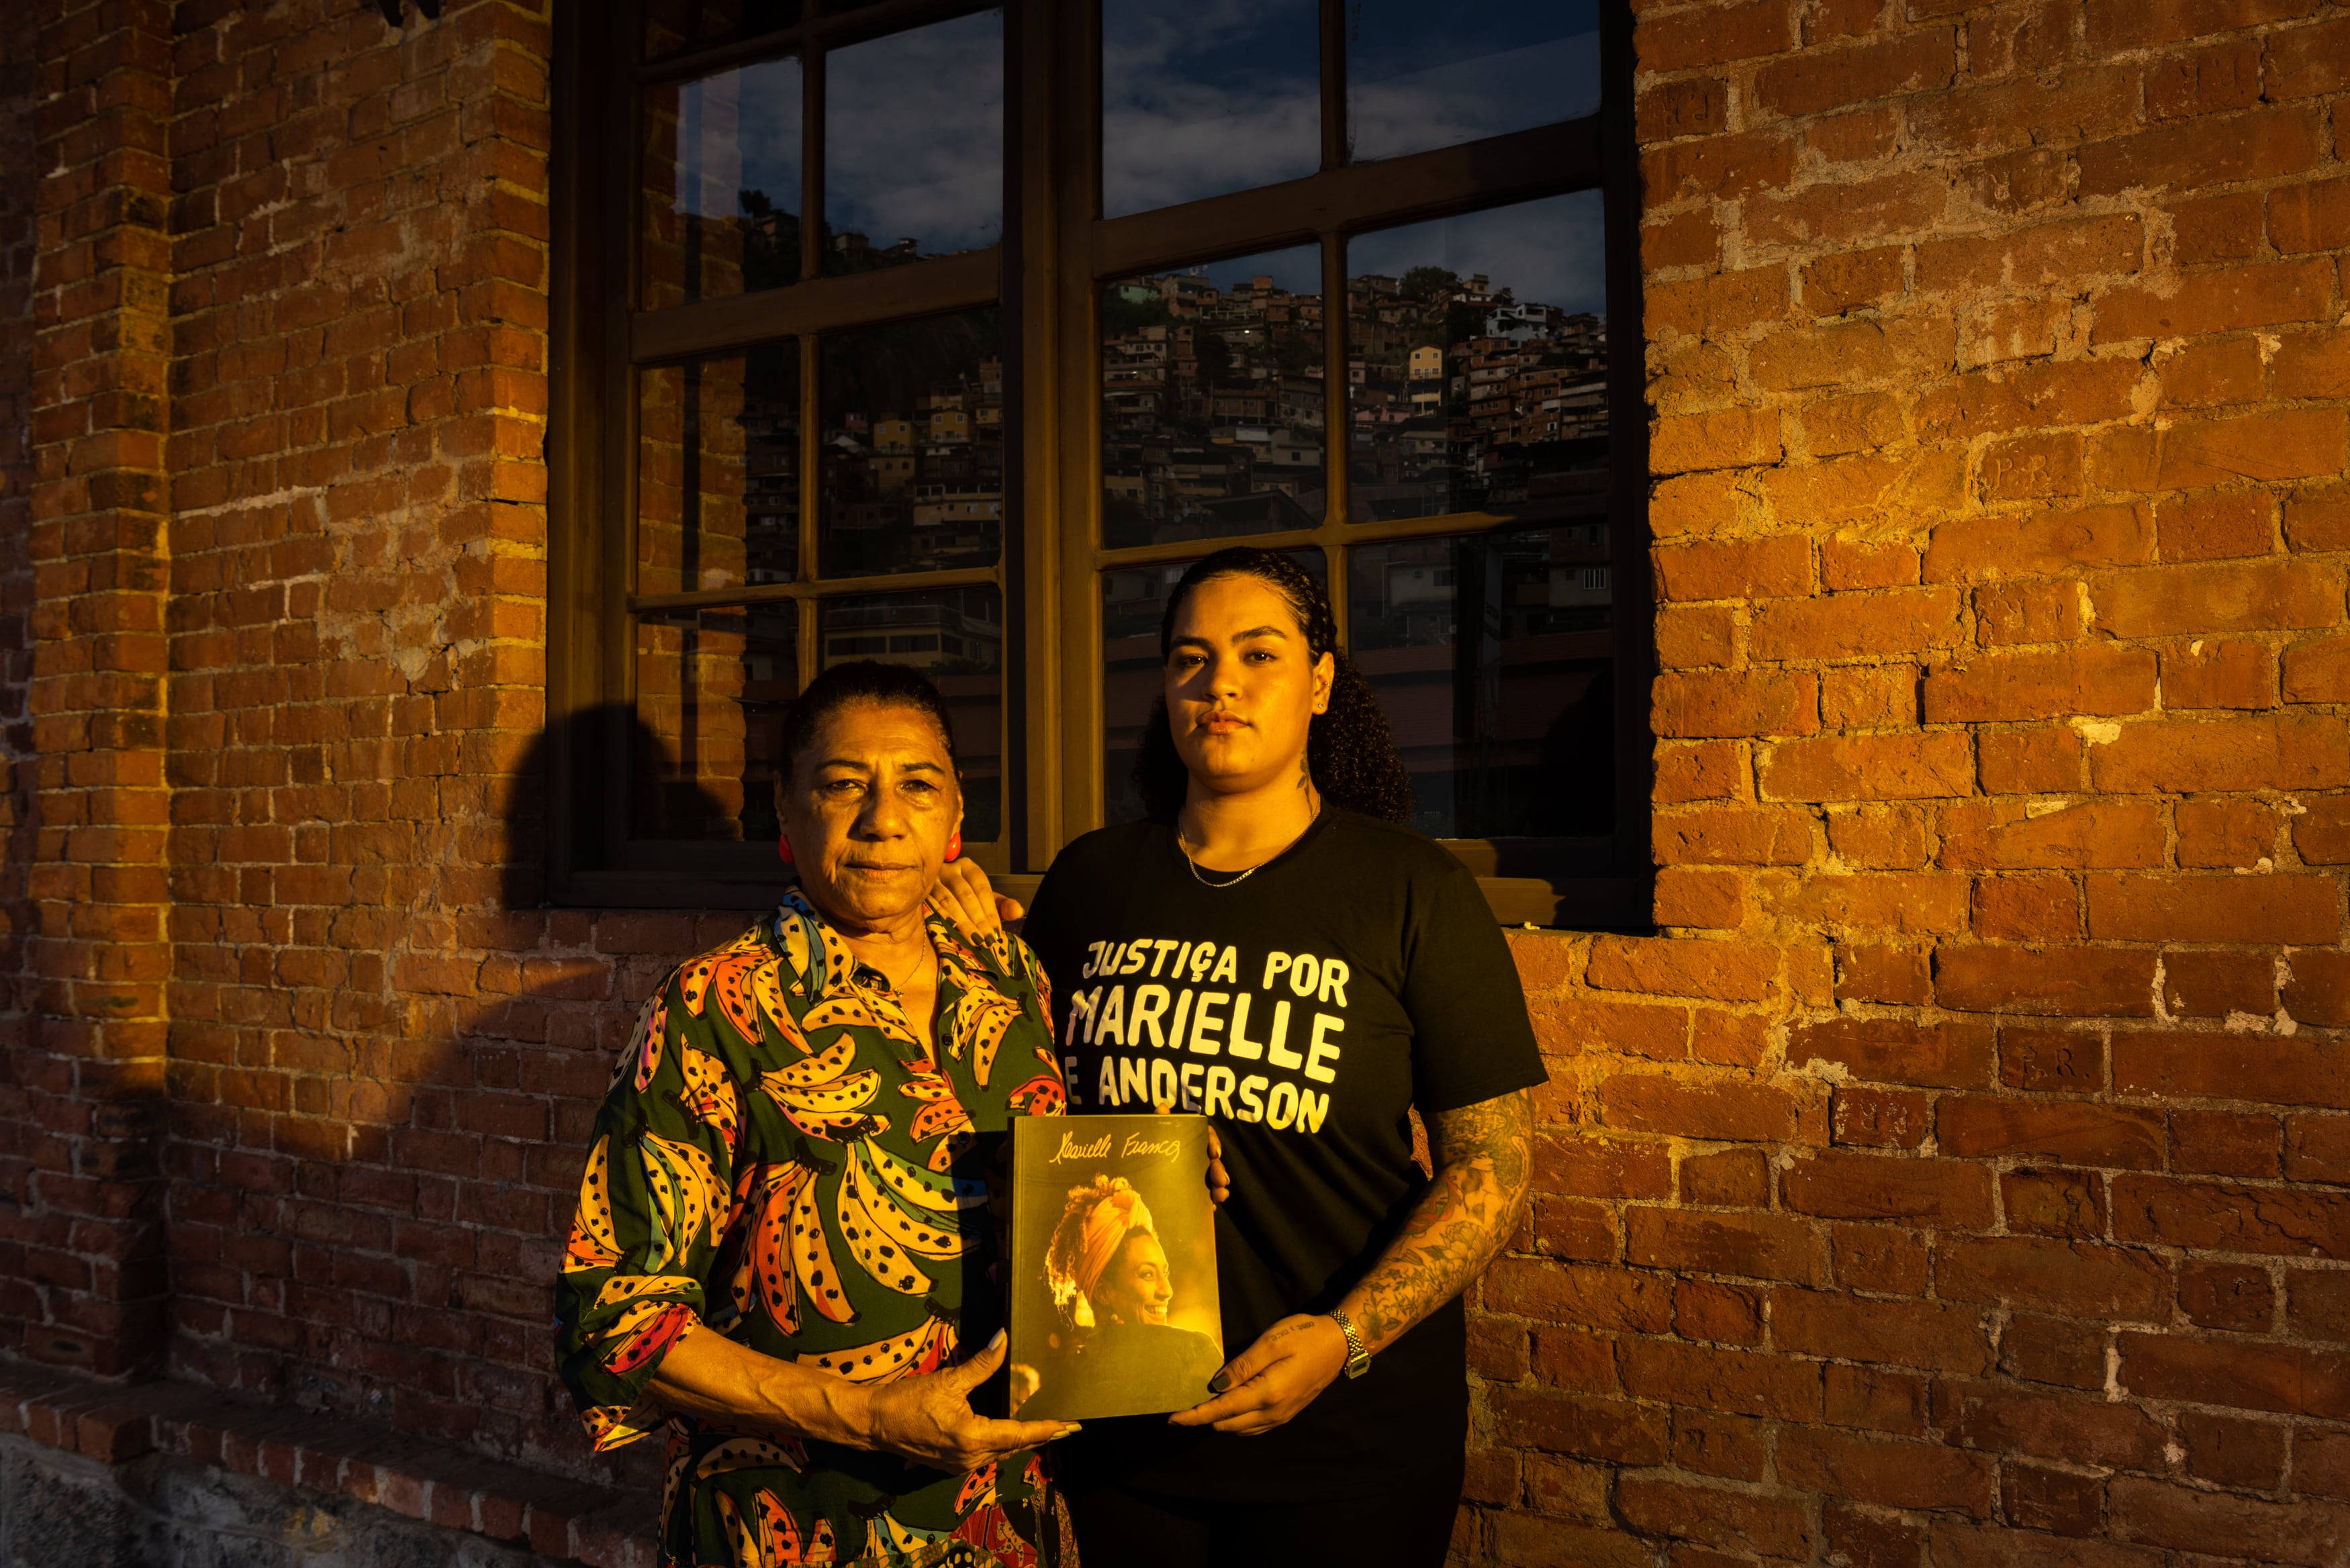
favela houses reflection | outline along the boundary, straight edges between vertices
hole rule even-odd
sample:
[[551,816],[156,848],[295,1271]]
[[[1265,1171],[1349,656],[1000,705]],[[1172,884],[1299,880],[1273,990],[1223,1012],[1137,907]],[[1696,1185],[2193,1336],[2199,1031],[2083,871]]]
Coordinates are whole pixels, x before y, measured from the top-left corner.
[[[1517,297],[1508,284],[1423,264],[1397,275],[1367,274],[1350,279],[1347,296],[1349,522],[1366,522],[1586,497],[1598,515],[1607,459],[1606,324],[1597,314]],[[1104,296],[1104,544],[1115,547],[1312,525],[1322,520],[1329,403],[1322,344],[1326,304],[1319,294],[1293,292],[1264,273],[1219,287],[1203,268],[1118,281]]]

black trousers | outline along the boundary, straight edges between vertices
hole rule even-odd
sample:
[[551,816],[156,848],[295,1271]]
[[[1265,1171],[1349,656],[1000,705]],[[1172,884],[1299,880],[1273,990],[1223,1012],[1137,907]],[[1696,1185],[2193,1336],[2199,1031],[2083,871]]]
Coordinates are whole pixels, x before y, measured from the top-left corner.
[[1298,1568],[1304,1564],[1344,1564],[1347,1568],[1442,1568],[1461,1497],[1464,1458],[1456,1447],[1448,1464],[1436,1457],[1415,1460],[1415,1474],[1375,1494],[1345,1499],[1280,1503],[1215,1501],[1156,1496],[1113,1487],[1090,1487],[1068,1492],[1082,1568]]

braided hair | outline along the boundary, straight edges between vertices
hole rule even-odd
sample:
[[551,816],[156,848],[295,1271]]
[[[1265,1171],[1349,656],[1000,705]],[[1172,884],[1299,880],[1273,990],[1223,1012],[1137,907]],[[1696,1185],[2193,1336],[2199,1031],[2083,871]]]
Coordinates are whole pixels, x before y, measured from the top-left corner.
[[[1161,627],[1162,661],[1170,652],[1180,607],[1201,583],[1240,575],[1259,579],[1284,599],[1305,636],[1310,660],[1332,653],[1336,670],[1326,711],[1312,717],[1305,762],[1315,787],[1331,805],[1389,822],[1409,823],[1416,800],[1409,774],[1395,746],[1388,720],[1367,681],[1339,645],[1334,613],[1323,587],[1289,556],[1253,546],[1232,546],[1216,552],[1191,566],[1178,581],[1169,598]],[[1132,774],[1150,819],[1171,823],[1185,803],[1190,775],[1173,740],[1163,693],[1146,722]]]

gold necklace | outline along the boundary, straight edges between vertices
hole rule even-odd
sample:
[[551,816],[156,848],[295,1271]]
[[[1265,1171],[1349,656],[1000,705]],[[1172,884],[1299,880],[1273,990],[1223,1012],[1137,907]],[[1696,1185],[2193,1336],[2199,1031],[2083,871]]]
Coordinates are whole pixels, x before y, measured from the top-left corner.
[[1194,877],[1201,885],[1212,888],[1229,888],[1247,880],[1257,870],[1284,854],[1298,842],[1318,819],[1321,805],[1317,795],[1308,823],[1300,832],[1273,855],[1222,882],[1211,881],[1203,874],[1192,856],[1179,823],[1175,829],[1176,841]]

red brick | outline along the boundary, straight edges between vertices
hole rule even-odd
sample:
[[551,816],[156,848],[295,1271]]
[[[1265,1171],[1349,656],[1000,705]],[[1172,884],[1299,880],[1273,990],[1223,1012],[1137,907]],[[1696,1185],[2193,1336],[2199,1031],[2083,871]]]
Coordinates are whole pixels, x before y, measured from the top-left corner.
[[1766,540],[1660,546],[1653,552],[1661,596],[1675,600],[1739,599],[1806,595],[1813,590],[1810,543],[1801,537],[1781,536]]
[[1698,1081],[1651,1075],[1621,1075],[1608,1080],[1599,1090],[1600,1112],[1607,1127],[1627,1132],[1667,1132],[1682,1137],[1731,1140],[1784,1140],[1796,1137],[1805,1106],[1786,1090],[1734,1080]]
[[2167,288],[2133,286],[2112,290],[2098,300],[2092,340],[2102,343],[2138,338],[2165,338],[2329,318],[2332,292],[2331,266],[2315,261],[2242,266],[2178,281]]
[[2139,1469],[2161,1469],[2168,1434],[2160,1422],[2133,1406],[1991,1383],[1951,1379],[1939,1382],[1934,1392],[1935,1417],[1954,1441],[1969,1449],[2042,1456],[2084,1465]]
[[1685,940],[1602,938],[1595,943],[1586,968],[1587,983],[1603,990],[1735,1001],[1762,1001],[1774,994],[1781,956],[1775,949],[1732,942],[1696,942]]
[[2199,639],[2184,645],[2168,648],[2162,652],[2161,687],[2163,704],[2168,711],[2208,709],[2266,709],[2277,705],[2276,658],[2273,650],[2260,642]]
[[2289,717],[2200,721],[2176,720],[2121,725],[2115,738],[2090,745],[2090,780],[2097,790],[2116,793],[2323,789],[2350,784],[2350,739],[2334,721],[2294,715]]
[[1794,1211],[1829,1218],[1908,1220],[1936,1228],[1963,1230],[1988,1228],[1992,1210],[1991,1179],[1983,1167],[1943,1161],[1830,1150],[1794,1162],[1781,1175],[1783,1201]]
[[1963,1158],[2031,1158],[2060,1160],[2077,1165],[2150,1169],[2163,1165],[2166,1139],[2161,1114],[2079,1102],[2025,1102],[1992,1097],[1945,1096],[1938,1102],[1936,1128],[1939,1146],[1942,1153]]
[[2329,1044],[2303,1039],[2246,1034],[2131,1031],[2116,1033],[2112,1044],[2114,1087],[2117,1093],[2152,1097],[2210,1099],[2350,1108],[2350,1061]]
[[2287,959],[2290,976],[2280,997],[2285,1010],[2301,1022],[2336,1027],[2350,1023],[2350,953],[2322,950],[2293,952]]
[[2259,1333],[2269,1330],[2274,1313],[2273,1291],[2266,1271],[2238,1263],[2182,1264],[2179,1272],[2179,1305],[2190,1320],[2201,1327]]
[[1830,1117],[1832,1138],[1835,1144],[1867,1147],[1916,1149],[1923,1143],[1930,1125],[1927,1096],[1915,1092],[1876,1089],[1858,1085],[1838,1085],[1834,1093]]
[[2334,637],[2303,643],[2284,650],[2282,664],[2282,696],[2287,703],[2350,701],[2350,638]]
[[1980,1310],[1925,1302],[1882,1301],[1816,1291],[1778,1289],[1771,1295],[1771,1321],[1773,1346],[1794,1354],[1900,1366],[1946,1373],[1987,1374],[1992,1367],[1991,1351]]
[[1505,1444],[1635,1465],[1659,1465],[1667,1456],[1668,1427],[1664,1413],[1616,1399],[1574,1397],[1507,1388],[1493,1390],[1489,1397],[1496,1438]]
[[2235,800],[2181,802],[2175,810],[2178,862],[2181,867],[2256,868],[2272,857],[2276,847],[2279,821],[2275,811],[2256,802]]
[[1841,1066],[1856,1078],[1949,1088],[1988,1087],[1992,1080],[1993,1038],[1989,1026],[1969,1023],[1918,1024],[1898,1019],[1843,1018],[1817,1023],[1798,1024],[1790,1030],[1787,1056],[1791,1065],[1822,1061]]
[[1748,808],[1713,808],[1657,813],[1652,821],[1652,849],[1660,864],[1767,865],[1802,865],[1812,857],[1812,826],[1809,815],[1799,811]]
[[1754,0],[1748,4],[1715,8],[1706,13],[1644,21],[1635,28],[1635,50],[1643,72],[1669,72],[1770,55],[1790,48],[1795,41],[1788,0]]
[[1835,993],[1838,999],[1922,1006],[1931,996],[1929,956],[1921,950],[1882,947],[1841,947],[1836,950]]
[[2145,507],[2106,505],[2021,518],[1997,518],[1948,522],[1935,527],[1923,568],[1928,582],[2002,576],[2073,573],[2082,567],[2134,565],[2152,560],[2156,536],[2152,516]]
[[1659,1340],[1636,1339],[1623,1344],[1624,1387],[1636,1397],[1783,1420],[1817,1419],[1821,1409],[1821,1374],[1816,1365],[1762,1355]]
[[1693,1485],[1667,1479],[1627,1476],[1618,1480],[1616,1490],[1617,1512],[1627,1525],[1640,1532],[1751,1552],[1759,1551],[1787,1560],[1808,1559],[1813,1549],[1808,1510],[1799,1497],[1773,1498],[1724,1488]]
[[2241,478],[2267,482],[2339,474],[2345,462],[2345,417],[2343,410],[2292,409],[2228,418],[2180,421],[2161,432],[2157,482],[2163,489],[2186,489],[2223,484]]
[[1953,36],[1949,29],[1920,29],[1878,41],[1836,49],[1809,48],[1762,68],[1755,77],[1757,101],[1765,108],[1787,116],[1801,116],[1947,83],[1954,66]]
[[2178,1108],[2171,1112],[2171,1166],[2178,1171],[2270,1179],[2279,1173],[2280,1127],[2275,1116]]
[[2140,1253],[2085,1241],[2012,1236],[2012,1238],[1946,1238],[1938,1251],[1934,1276],[1938,1293],[1946,1300],[2006,1303],[2013,1307],[2119,1320],[2151,1321],[2168,1314],[2171,1290],[2166,1270]]
[[2116,1477],[2108,1490],[2116,1536],[2122,1540],[2173,1549],[2253,1558],[2265,1563],[2324,1568],[2350,1551],[2350,1506],[2315,1502],[2272,1502],[2132,1477]]
[[1711,413],[1666,416],[1657,421],[1651,431],[1649,449],[1651,472],[1661,475],[1776,462],[1782,451],[1778,415],[1775,410],[1727,410]]
[[2331,943],[2341,934],[2340,888],[2329,876],[2196,877],[2091,875],[2085,881],[2090,935],[2093,939],[2134,941],[2166,940],[2222,942]]
[[2305,803],[2303,813],[2293,819],[2293,835],[2296,851],[2311,865],[2328,865],[2350,862],[2350,796],[2334,795],[2314,798]]
[[1506,1256],[1494,1261],[1482,1284],[1487,1311],[1553,1323],[1570,1323],[1589,1330],[1661,1333],[1670,1322],[1670,1290],[1664,1280],[1616,1268],[1575,1266]]
[[[2270,98],[2282,99],[2312,96],[2350,87],[2350,19],[2335,18],[2308,26],[2282,28],[2267,35],[2267,85]],[[2305,5],[2279,5],[2276,9],[2287,15],[2307,16],[2311,8]]]
[[2029,1531],[1938,1522],[1933,1532],[1933,1568],[2160,1568],[2166,1559],[2151,1549],[2072,1539]]
[[2350,1248],[2350,1196],[2172,1179],[2155,1176],[2132,1176],[2115,1179],[2115,1233],[2120,1240],[2196,1250],[2342,1258]]
[[[1660,205],[1697,197],[1732,202],[1757,191],[1783,185],[1793,175],[1795,154],[1794,140],[1780,131],[1773,130],[1697,138],[1643,151],[1640,163],[1642,185],[1651,204]],[[1702,25],[1711,17],[1693,17]]]
[[2084,748],[2080,735],[2066,727],[1987,732],[1979,735],[1979,765],[1982,788],[1988,794],[2060,793],[2080,788],[2083,779]]
[[2153,705],[2156,690],[2156,656],[2147,649],[2097,647],[2051,653],[2030,653],[1977,659],[1965,667],[1944,667],[1928,677],[1923,690],[1927,722],[1973,722],[2023,720],[2085,714],[2108,715],[2141,712]]
[[2192,189],[2226,182],[2295,173],[2311,167],[2319,159],[2320,136],[2315,117],[2298,109],[2274,109],[2210,121],[2189,121],[2093,144],[2078,151],[2079,192],[2083,197],[2111,195],[2134,187]]
[[1823,1428],[1790,1427],[1782,1429],[1777,1454],[1780,1475],[1785,1483],[1885,1507],[1953,1511],[1981,1518],[1991,1513],[1995,1461],[1987,1457],[1933,1444],[1865,1438]]
[[1740,1277],[1811,1282],[1820,1279],[1823,1258],[1813,1227],[1793,1218],[1773,1215],[1700,1212],[1638,1206],[1627,1211],[1627,1262],[1637,1267],[1668,1269]]
[[1941,1006],[1962,1012],[2004,1012],[2062,1016],[2147,1016],[2153,1012],[2152,993],[2156,964],[2153,954],[2094,949],[2040,950],[2010,947],[1940,947],[1935,957],[1936,996]]
[[2010,1232],[2058,1237],[2103,1238],[2109,1223],[2104,1186],[2093,1172],[2060,1168],[2018,1169],[2001,1172],[1999,1179],[2002,1206]]
[[1811,734],[1818,729],[1817,679],[1807,670],[1768,675],[1726,671],[1660,674],[1653,683],[1654,722],[1658,734],[1670,738],[1730,737]]
[[1769,1162],[1761,1149],[1742,1147],[1703,1155],[1690,1155],[1679,1160],[1677,1171],[1679,1200],[1690,1205],[1761,1209],[1768,1206],[1770,1187]]
[[2166,839],[2158,808],[2148,802],[2089,802],[2053,811],[2034,811],[2018,802],[1960,803],[1945,808],[1940,816],[1942,845],[1939,864],[1954,868],[2013,869],[2118,867],[2159,866],[2165,857]]
[[1825,737],[1787,742],[1773,748],[1758,765],[1758,783],[1765,800],[1825,801],[1922,798],[1970,794],[1973,783],[1973,756],[1966,736],[1948,732],[1908,736]]

